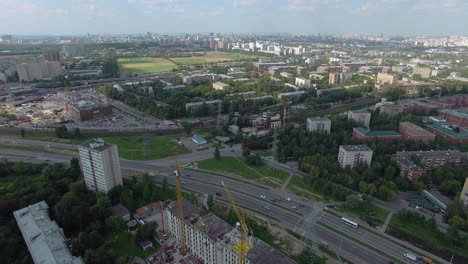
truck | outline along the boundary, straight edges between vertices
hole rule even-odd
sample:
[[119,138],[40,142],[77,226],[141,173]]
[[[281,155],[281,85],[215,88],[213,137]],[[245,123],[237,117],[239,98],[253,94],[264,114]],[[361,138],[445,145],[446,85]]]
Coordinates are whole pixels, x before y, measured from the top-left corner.
[[415,262],[416,260],[417,262],[418,256],[412,253],[407,253],[409,252],[403,254],[404,256],[405,257]]
[[419,256],[418,259],[419,260],[427,264],[433,264],[433,263],[432,259],[428,258],[424,256]]

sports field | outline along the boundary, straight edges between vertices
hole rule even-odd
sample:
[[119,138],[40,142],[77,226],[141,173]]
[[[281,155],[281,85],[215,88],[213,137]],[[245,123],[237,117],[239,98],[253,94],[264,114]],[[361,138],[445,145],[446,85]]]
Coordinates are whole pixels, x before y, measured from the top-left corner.
[[170,71],[174,68],[178,69],[178,66],[169,60],[162,58],[119,58],[118,61],[121,71],[136,74],[152,73]]
[[170,71],[174,68],[178,69],[179,66],[215,63],[220,62],[264,58],[259,56],[241,54],[239,53],[220,52],[214,51],[209,51],[207,52],[203,52],[197,53],[197,56],[167,58],[122,58],[118,59],[119,64],[121,71],[136,74],[150,73]]

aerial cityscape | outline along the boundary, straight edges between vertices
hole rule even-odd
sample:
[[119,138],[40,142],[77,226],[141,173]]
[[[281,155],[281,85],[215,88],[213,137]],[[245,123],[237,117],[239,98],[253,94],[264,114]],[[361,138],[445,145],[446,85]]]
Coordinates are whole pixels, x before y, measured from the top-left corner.
[[0,0],[0,175],[0,263],[23,264],[287,264],[459,264],[468,263],[468,19],[468,3],[464,0],[241,0],[211,1],[153,0],[80,0],[72,1]]

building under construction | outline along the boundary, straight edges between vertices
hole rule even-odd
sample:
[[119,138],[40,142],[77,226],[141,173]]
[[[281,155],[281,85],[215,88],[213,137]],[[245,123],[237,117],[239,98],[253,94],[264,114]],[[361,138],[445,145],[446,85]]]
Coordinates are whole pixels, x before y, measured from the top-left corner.
[[[201,260],[206,264],[236,264],[240,263],[239,254],[240,242],[238,229],[233,227],[218,217],[211,213],[205,213],[199,208],[184,200],[182,206],[185,235],[185,244],[188,252]],[[296,262],[277,250],[258,239],[251,237],[251,243],[249,243],[245,257],[245,264],[269,264],[273,263],[292,264],[296,264]],[[166,210],[166,215],[170,234],[174,237],[180,245],[181,235],[177,208],[175,203],[170,205]]]

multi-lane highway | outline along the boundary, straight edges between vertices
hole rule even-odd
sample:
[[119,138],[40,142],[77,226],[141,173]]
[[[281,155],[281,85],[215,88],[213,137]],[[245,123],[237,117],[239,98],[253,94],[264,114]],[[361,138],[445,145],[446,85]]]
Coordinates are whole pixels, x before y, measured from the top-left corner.
[[[314,210],[322,209],[323,205],[294,195],[288,192],[262,185],[256,182],[252,182],[244,178],[227,177],[195,170],[188,170],[183,173],[183,189],[215,195],[218,199],[226,200],[221,183],[222,180],[231,190],[234,198],[240,206],[256,211],[269,216],[276,221],[283,227],[293,230],[314,241],[324,241],[339,247],[339,253],[356,263],[389,263],[390,259],[386,256],[391,256],[397,259],[402,263],[414,263],[403,256],[408,250],[376,233],[370,232],[362,228],[354,228],[344,225],[338,217],[324,211],[319,215],[319,224],[315,224],[312,232],[306,232],[308,225],[308,215]],[[22,160],[26,162],[68,162],[73,156],[8,149],[0,149],[0,155],[6,157],[12,161]],[[123,173],[153,171],[171,166],[170,159],[154,161],[132,161],[121,159],[121,165]],[[212,152],[207,153],[194,153],[185,155],[181,162],[196,160],[196,155],[204,156],[210,154],[206,158],[212,157]],[[174,177],[160,174],[151,174],[158,182],[164,177],[168,177],[169,183],[174,184]],[[348,235],[344,236],[325,227],[320,222]],[[238,151],[233,152],[229,149],[225,149],[225,155],[232,154]],[[33,141],[29,143],[43,144],[44,142]],[[56,143],[44,143],[56,146]],[[70,145],[61,147],[69,149]],[[291,198],[290,202],[285,198]],[[215,194],[220,193],[221,197]]]

